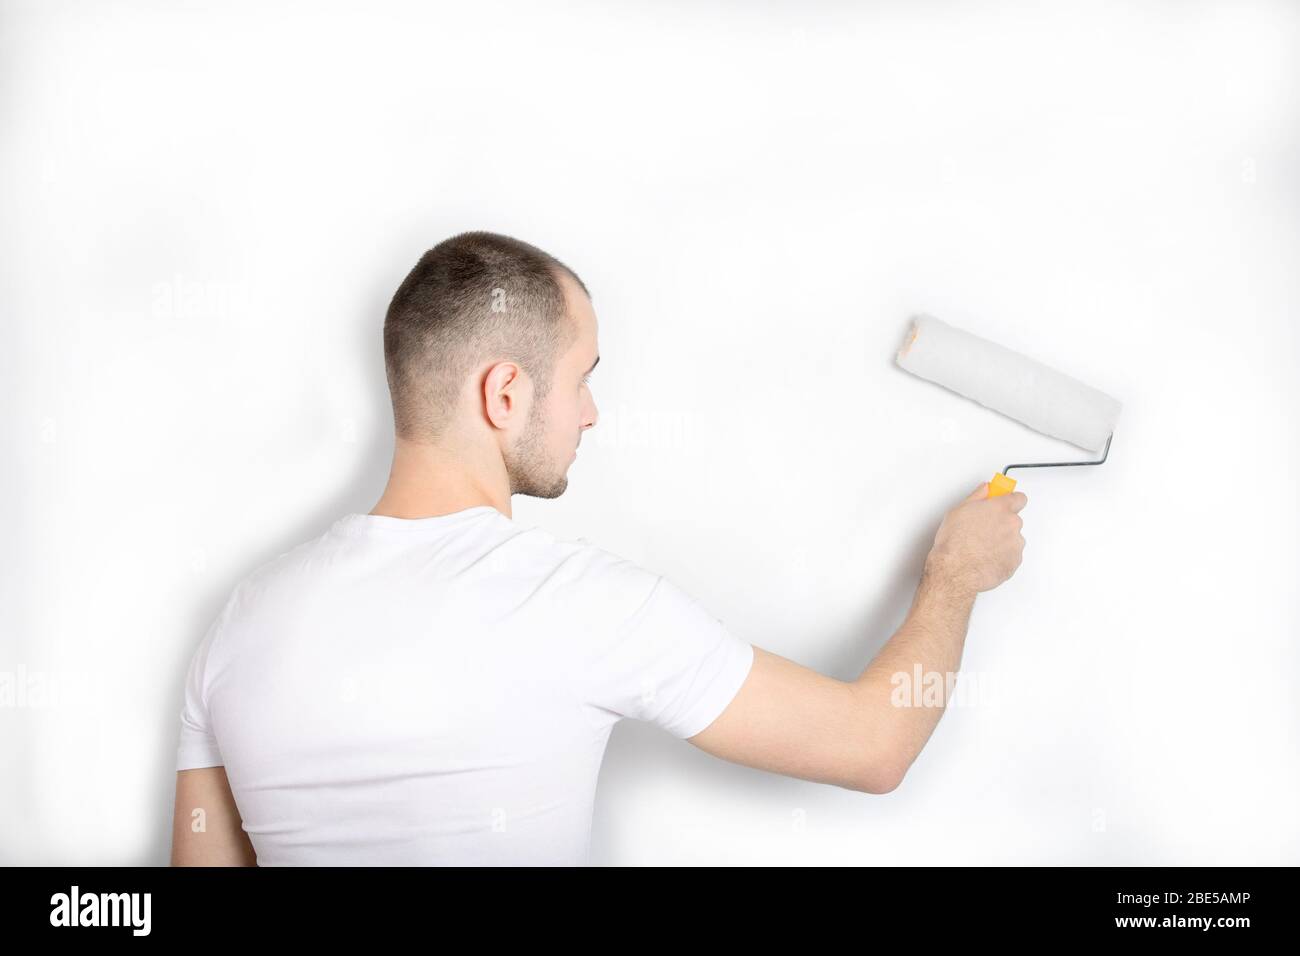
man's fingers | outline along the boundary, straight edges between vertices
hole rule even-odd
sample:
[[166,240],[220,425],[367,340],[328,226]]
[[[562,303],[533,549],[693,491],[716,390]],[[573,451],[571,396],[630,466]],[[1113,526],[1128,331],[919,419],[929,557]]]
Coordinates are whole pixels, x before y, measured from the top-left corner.
[[1010,493],[1005,496],[1011,511],[1014,513],[1022,510],[1027,502],[1027,497],[1023,492],[1016,491]]

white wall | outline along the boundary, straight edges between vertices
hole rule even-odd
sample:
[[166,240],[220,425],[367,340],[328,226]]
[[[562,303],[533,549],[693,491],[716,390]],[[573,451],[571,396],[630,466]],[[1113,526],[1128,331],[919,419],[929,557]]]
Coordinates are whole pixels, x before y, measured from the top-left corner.
[[1297,549],[1300,194],[1299,11],[1289,3],[1114,3],[1047,12],[1045,4],[571,3],[174,4],[6,3],[0,9],[2,497],[0,671],[73,688],[57,703],[0,706],[0,862],[157,864],[167,860],[181,674],[199,636],[238,577],[350,511],[369,511],[383,486],[391,445],[379,330],[388,298],[421,251],[456,231],[481,227],[521,236],[569,262],[593,290],[603,359],[592,383],[602,414],[560,500],[515,499],[516,519],[589,540],[672,576],[751,642],[844,679],[856,676],[901,621],[941,514],[1005,463],[1088,457],[897,369],[892,362],[911,313],[923,309],[1084,379],[1126,403],[1106,465],[1025,473],[1027,557],[1012,581],[977,600],[962,667],[990,691],[976,706],[951,708],[901,788],[882,798],[732,766],[631,720],[615,729],[600,780],[593,863],[892,863],[1275,864],[1300,862]]

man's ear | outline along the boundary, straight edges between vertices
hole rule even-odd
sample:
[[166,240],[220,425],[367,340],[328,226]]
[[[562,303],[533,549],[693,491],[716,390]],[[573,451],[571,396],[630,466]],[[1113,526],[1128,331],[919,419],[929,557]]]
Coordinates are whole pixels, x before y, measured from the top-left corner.
[[517,363],[507,361],[498,363],[490,369],[484,379],[482,398],[486,415],[495,427],[506,428],[520,416],[532,395],[531,383]]

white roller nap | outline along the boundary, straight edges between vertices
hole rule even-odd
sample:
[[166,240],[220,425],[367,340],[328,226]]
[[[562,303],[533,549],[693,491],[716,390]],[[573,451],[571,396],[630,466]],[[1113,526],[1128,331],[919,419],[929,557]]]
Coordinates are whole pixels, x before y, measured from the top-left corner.
[[1114,429],[1123,405],[1118,400],[1086,384],[1012,350],[969,333],[930,316],[916,316],[895,362],[909,373],[938,384],[1039,431],[1094,452],[1100,452]]

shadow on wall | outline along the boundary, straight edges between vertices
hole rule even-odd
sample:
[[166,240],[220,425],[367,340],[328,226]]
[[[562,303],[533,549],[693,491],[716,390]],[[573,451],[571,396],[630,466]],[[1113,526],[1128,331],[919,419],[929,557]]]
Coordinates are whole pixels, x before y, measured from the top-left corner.
[[208,594],[193,613],[170,685],[169,707],[158,717],[166,731],[161,735],[163,742],[156,757],[158,786],[152,818],[161,821],[148,846],[141,849],[139,859],[111,861],[114,865],[169,865],[175,796],[175,757],[184,684],[192,654],[238,582],[260,566],[320,534],[342,514],[369,511],[379,499],[388,478],[394,445],[390,399],[382,358],[382,337],[373,317],[384,315],[392,291],[379,288],[384,284],[377,280],[355,313],[366,318],[356,322],[353,331],[357,342],[353,352],[365,365],[366,390],[375,412],[368,420],[382,423],[363,438],[364,452],[357,458],[355,471],[334,496],[315,505],[275,541],[268,541],[243,564],[242,570],[228,581],[208,581]]

